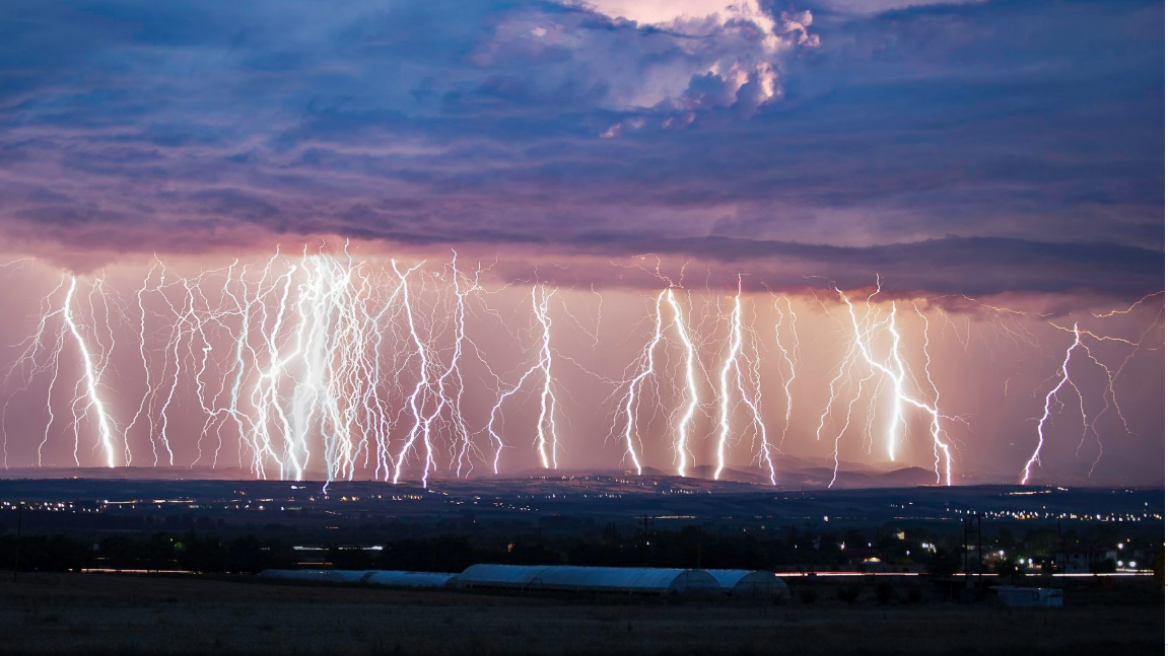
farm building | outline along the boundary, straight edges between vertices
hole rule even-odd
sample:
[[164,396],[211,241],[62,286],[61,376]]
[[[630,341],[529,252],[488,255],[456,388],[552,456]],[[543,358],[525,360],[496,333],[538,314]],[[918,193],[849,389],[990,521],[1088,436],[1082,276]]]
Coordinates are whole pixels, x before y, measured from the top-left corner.
[[340,584],[351,584],[362,583],[368,576],[372,575],[373,571],[361,570],[283,570],[270,569],[261,571],[259,575],[263,577],[300,582]]
[[416,572],[384,570],[361,571],[331,570],[264,570],[259,574],[265,577],[304,582],[363,584],[387,587],[410,588],[441,588],[450,586],[457,575],[449,573]]
[[763,597],[782,598],[791,596],[787,585],[771,571],[751,570],[705,570],[715,579],[723,593],[737,597]]
[[471,565],[458,576],[457,587],[464,588],[526,589],[531,580],[545,566],[489,565]]
[[276,579],[308,583],[337,584],[358,584],[402,588],[418,588],[509,589],[527,591],[582,591],[669,595],[723,594],[736,597],[781,598],[790,596],[785,583],[770,571],[738,570],[700,570],[640,568],[553,566],[473,565],[460,574],[379,570],[263,570],[259,576]]
[[451,573],[418,572],[404,571],[377,570],[363,582],[370,585],[405,588],[439,588],[452,587],[459,575]]
[[997,594],[997,600],[1001,605],[1009,607],[1063,607],[1063,593],[1062,589],[1042,588],[1024,588],[1012,586],[996,586],[992,588]]
[[457,587],[470,588],[611,592],[666,595],[714,594],[720,590],[718,583],[710,574],[702,570],[553,566],[474,565],[466,569],[458,578]]

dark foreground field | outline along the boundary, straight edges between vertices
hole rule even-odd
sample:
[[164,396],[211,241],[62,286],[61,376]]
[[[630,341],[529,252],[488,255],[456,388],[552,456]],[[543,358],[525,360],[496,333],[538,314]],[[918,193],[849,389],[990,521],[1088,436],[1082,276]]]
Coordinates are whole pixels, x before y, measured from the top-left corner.
[[[659,654],[1045,654],[1072,655],[1160,653],[1163,630],[1163,597],[1152,580],[1113,587],[1083,586],[1068,591],[1065,609],[1007,610],[988,605],[939,602],[927,595],[923,603],[877,604],[871,584],[861,584],[862,596],[853,606],[837,600],[838,582],[799,582],[794,600],[786,605],[697,602],[655,599],[484,595],[449,591],[411,592],[376,589],[290,586],[241,580],[89,574],[25,575],[16,584],[6,577],[0,584],[0,653],[174,654],[585,654],[653,656]],[[798,600],[813,585],[818,601]]]

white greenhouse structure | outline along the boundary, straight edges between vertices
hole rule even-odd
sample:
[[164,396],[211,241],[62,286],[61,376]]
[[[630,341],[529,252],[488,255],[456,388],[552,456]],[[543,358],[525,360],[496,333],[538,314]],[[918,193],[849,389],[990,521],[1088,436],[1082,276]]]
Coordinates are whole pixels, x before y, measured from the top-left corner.
[[259,572],[261,577],[300,582],[311,583],[344,584],[354,584],[361,583],[374,572],[365,570],[287,570],[270,569]]
[[460,574],[383,570],[287,570],[271,569],[260,572],[260,577],[301,583],[365,585],[411,589],[436,589],[451,588],[492,590],[598,592],[657,595],[724,595],[739,598],[786,598],[791,596],[787,585],[772,572],[755,570],[720,570],[557,566],[531,566],[480,564],[471,566]]
[[782,580],[771,571],[755,570],[713,570],[706,570],[717,582],[721,591],[725,594],[737,597],[760,597],[785,598],[790,596],[789,588]]
[[720,589],[717,581],[704,570],[555,566],[473,565],[458,576],[457,587],[472,589],[513,589],[537,591],[542,590],[607,592],[667,595],[717,594]]
[[379,570],[372,572],[370,576],[363,581],[367,584],[387,587],[410,588],[441,588],[452,587],[458,576],[457,574],[445,573]]
[[337,584],[361,584],[402,588],[443,588],[451,586],[457,575],[450,573],[417,572],[384,570],[270,570],[260,571],[260,576],[290,581]]

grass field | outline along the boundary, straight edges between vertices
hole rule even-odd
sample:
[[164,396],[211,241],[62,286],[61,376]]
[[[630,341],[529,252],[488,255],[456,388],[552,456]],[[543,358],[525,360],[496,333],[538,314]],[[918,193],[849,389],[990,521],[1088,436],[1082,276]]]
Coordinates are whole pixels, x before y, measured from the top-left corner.
[[877,604],[869,585],[854,606],[837,600],[832,582],[814,582],[820,600],[810,605],[796,600],[784,605],[606,597],[491,595],[446,591],[403,591],[262,583],[254,580],[87,574],[31,575],[0,580],[0,652],[14,654],[400,654],[596,654],[605,656],[675,654],[1056,654],[1060,656],[1162,653],[1164,599],[1156,584],[1068,590],[1065,609],[1004,610],[991,605],[936,602]]

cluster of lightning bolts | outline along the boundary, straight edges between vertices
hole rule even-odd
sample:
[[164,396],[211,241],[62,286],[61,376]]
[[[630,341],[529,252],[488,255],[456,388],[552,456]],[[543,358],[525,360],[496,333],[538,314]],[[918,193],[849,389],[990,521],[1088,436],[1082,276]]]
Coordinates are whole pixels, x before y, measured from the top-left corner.
[[[450,467],[460,474],[470,469],[479,453],[461,409],[466,387],[461,365],[465,356],[479,352],[466,330],[468,305],[480,290],[481,267],[470,276],[458,268],[457,253],[442,272],[423,274],[420,263],[406,267],[393,260],[388,267],[372,267],[347,255],[336,257],[305,252],[299,259],[274,256],[259,266],[233,264],[191,277],[175,276],[156,260],[130,302],[109,289],[103,280],[68,276],[44,298],[38,326],[8,374],[27,384],[40,373],[49,375],[45,445],[56,417],[53,409],[63,353],[75,348],[83,370],[68,407],[75,440],[74,462],[81,465],[81,425],[91,418],[97,427],[104,464],[110,467],[135,464],[127,436],[136,426],[144,425],[151,441],[153,466],[177,464],[170,440],[177,411],[186,422],[189,412],[175,410],[180,386],[191,385],[203,419],[195,464],[208,460],[216,467],[227,445],[226,432],[235,432],[237,456],[258,478],[302,479],[313,466],[331,479],[351,479],[360,468],[371,468],[379,479],[398,481],[411,458],[421,459],[422,482],[439,466],[435,433],[451,437]],[[104,400],[118,321],[133,324],[146,388],[131,419],[117,423]],[[451,307],[418,298],[432,287],[450,291]],[[444,325],[450,325],[450,348],[436,347]],[[404,402],[392,408],[387,392],[398,394]],[[400,429],[405,435],[396,448],[390,436]]]
[[928,319],[913,302],[913,311],[923,322],[922,350],[925,364],[923,370],[929,393],[925,393],[906,361],[897,324],[898,304],[896,300],[889,301],[886,315],[871,301],[883,291],[878,278],[875,290],[864,298],[864,311],[859,313],[853,300],[838,288],[833,289],[847,309],[849,320],[845,327],[851,338],[851,343],[835,371],[829,386],[829,400],[820,417],[816,433],[817,440],[824,438],[837,403],[847,389],[854,388],[854,392],[843,404],[843,417],[833,438],[833,485],[839,474],[840,441],[853,422],[853,411],[867,390],[869,400],[863,433],[870,453],[875,441],[876,406],[884,399],[888,403],[883,438],[888,460],[896,462],[899,448],[908,435],[909,413],[919,413],[926,420],[934,454],[934,468],[937,483],[952,484],[954,446],[944,426],[945,422],[962,421],[959,417],[944,414],[939,410],[940,394],[932,378]]
[[[581,325],[564,303],[556,313],[552,304],[564,298],[555,287],[536,281],[525,295],[530,330],[516,333],[490,304],[482,265],[460,269],[457,252],[438,269],[392,260],[375,263],[351,256],[347,248],[339,255],[308,252],[205,271],[193,276],[176,275],[157,258],[132,296],[118,294],[102,277],[65,275],[43,299],[36,326],[7,375],[26,391],[34,378],[47,377],[46,421],[37,449],[38,466],[56,423],[66,421],[73,440],[73,460],[80,467],[86,429],[96,433],[90,447],[106,466],[177,465],[171,437],[196,414],[199,422],[196,463],[218,466],[228,451],[257,477],[300,480],[321,471],[328,481],[351,480],[362,471],[392,483],[419,474],[423,486],[441,468],[465,477],[481,462],[498,474],[508,443],[507,413],[530,398],[538,398],[537,418],[518,432],[534,434],[534,451],[542,468],[560,467],[564,369],[578,367],[611,385],[612,419],[609,437],[622,445],[626,465],[641,475],[646,464],[644,434],[668,435],[676,475],[693,476],[699,463],[693,444],[708,439],[713,446],[709,466],[714,480],[724,476],[730,451],[744,440],[772,485],[778,482],[777,460],[791,428],[801,348],[795,306],[789,297],[772,293],[774,369],[766,369],[756,304],[762,293],[744,297],[743,275],[726,294],[695,294],[654,270],[663,287],[648,298],[649,337],[619,379],[608,379],[592,373],[554,347],[555,315]],[[880,279],[862,301],[832,286],[847,321],[836,320],[845,339],[842,357],[829,373],[828,400],[819,414],[816,439],[831,442],[834,485],[840,473],[840,441],[857,424],[869,454],[879,441],[888,459],[895,462],[915,425],[928,435],[937,483],[952,484],[957,444],[948,431],[964,418],[941,411],[941,394],[933,377],[929,319],[915,301],[876,299],[883,293]],[[1117,380],[1163,316],[1162,303],[1153,323],[1134,341],[1049,321],[1050,326],[1073,337],[1045,394],[1034,449],[1019,479],[1026,484],[1037,466],[1051,421],[1068,389],[1076,393],[1083,426],[1081,446],[1092,431],[1103,454],[1097,423],[1110,410],[1128,427],[1114,388]],[[119,421],[108,402],[119,323],[129,327],[145,387],[130,416]],[[496,373],[469,328],[471,316],[492,320],[529,355],[512,372]],[[1071,365],[1079,353],[1106,375],[1102,410],[1090,417]],[[1015,343],[1039,348],[1039,340],[1016,319],[1028,314],[963,298],[987,311],[999,333]],[[469,377],[486,384],[489,410],[478,427],[464,413]],[[1109,367],[1089,346],[1103,342],[1131,349],[1119,365]],[[946,312],[932,306],[966,350],[972,336],[967,312],[964,333]],[[129,434],[136,429],[149,435],[149,461],[131,451]],[[1163,292],[1146,296],[1125,309],[1093,315],[1098,320],[1129,314]],[[912,354],[902,335],[920,325],[918,353]],[[768,430],[763,411],[782,416],[782,430]],[[76,369],[61,364],[67,353],[81,364]],[[780,382],[764,390],[764,371]],[[598,306],[594,347],[600,343]],[[63,419],[58,397],[68,399]]]
[[[688,476],[697,460],[692,449],[699,414],[712,417],[715,421],[713,479],[720,480],[726,468],[727,451],[743,433],[740,417],[745,416],[754,455],[773,485],[777,483],[775,448],[763,419],[762,357],[756,328],[744,318],[742,275],[738,277],[735,292],[712,310],[704,306],[697,321],[690,315],[694,308],[693,298],[683,287],[660,273],[659,267],[650,272],[667,285],[654,297],[649,314],[652,335],[617,386],[619,399],[609,435],[623,443],[626,459],[639,474],[643,472],[639,426],[650,422],[659,414],[664,414],[668,428],[663,431],[673,437],[672,451],[676,475]],[[775,328],[775,339],[788,369],[780,373],[787,402],[783,437],[787,432],[793,407],[790,392],[797,356],[792,352],[798,345],[793,305],[784,297],[791,327],[783,331],[782,322],[785,315],[776,296],[779,320]],[[723,335],[723,339],[714,341],[717,383],[713,382],[703,354],[711,349],[708,341],[699,341],[697,334]],[[716,391],[714,409],[700,397],[703,385]],[[704,329],[711,316],[725,328],[721,331]],[[667,412],[660,412],[670,391],[676,399]],[[795,341],[790,350],[784,344],[784,331]],[[649,420],[640,418],[645,405],[651,410]],[[668,383],[677,389],[661,390]]]

